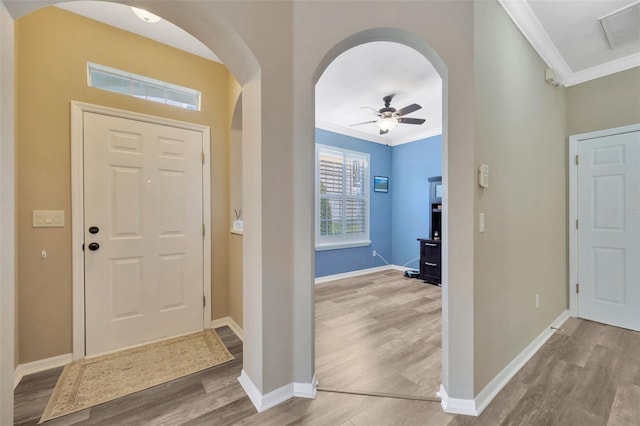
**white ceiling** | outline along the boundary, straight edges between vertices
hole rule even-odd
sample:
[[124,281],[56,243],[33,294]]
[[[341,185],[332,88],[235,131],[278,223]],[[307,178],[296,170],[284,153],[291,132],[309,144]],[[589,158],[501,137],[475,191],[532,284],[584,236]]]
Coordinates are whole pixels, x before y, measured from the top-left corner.
[[[362,45],[345,52],[332,62],[320,79],[316,88],[316,127],[391,145],[407,142],[442,133],[442,109],[441,80],[430,63],[419,53],[403,45],[386,42],[377,42]],[[548,65],[555,70],[558,80],[566,87],[640,65],[640,38],[611,50],[606,40],[598,18],[640,1],[636,0],[498,0],[518,27]],[[174,25],[164,20],[154,24],[146,23],[135,16],[129,7],[104,1],[76,1],[62,4],[58,7],[108,24],[215,61],[221,62],[206,46]],[[423,108],[407,116],[427,119],[424,125],[399,124],[386,135],[381,136],[375,123],[350,128],[350,124],[376,119],[375,112],[360,107],[369,107],[377,110],[383,106],[382,96],[396,94],[391,105],[398,109],[412,103],[419,103]],[[640,15],[635,24],[640,35]]]
[[[357,46],[338,56],[327,68],[316,85],[316,127],[391,145],[412,141],[442,133],[442,80],[429,61],[421,54],[413,49],[401,44],[388,42],[373,42]],[[369,108],[378,110],[384,106],[383,96],[395,94],[390,105],[398,109],[414,103],[420,104],[423,108],[404,117],[426,118],[426,122],[421,125],[399,124],[385,135],[380,135],[378,126],[374,123],[351,127],[353,124],[377,119],[377,114]]]
[[177,26],[165,20],[154,23],[148,23],[137,17],[129,6],[105,1],[73,1],[58,4],[55,6],[66,10],[145,37],[217,62],[221,62],[217,56],[207,47],[197,39]]
[[[561,83],[567,87],[634,67],[640,66],[640,37],[614,49],[609,47],[598,19],[627,6],[639,3],[637,0],[499,0],[506,11],[547,64],[554,69]],[[640,15],[631,25],[636,34],[640,34]]]

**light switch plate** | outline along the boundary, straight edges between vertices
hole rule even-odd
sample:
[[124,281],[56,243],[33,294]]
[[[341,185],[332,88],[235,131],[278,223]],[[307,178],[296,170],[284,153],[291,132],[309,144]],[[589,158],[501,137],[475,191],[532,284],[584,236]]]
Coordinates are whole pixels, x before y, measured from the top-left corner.
[[64,227],[64,211],[58,210],[33,210],[32,227]]

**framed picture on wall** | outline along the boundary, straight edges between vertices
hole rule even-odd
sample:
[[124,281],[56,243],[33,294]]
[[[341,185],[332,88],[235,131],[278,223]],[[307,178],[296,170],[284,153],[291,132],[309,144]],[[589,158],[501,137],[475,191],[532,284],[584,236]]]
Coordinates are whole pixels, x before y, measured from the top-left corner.
[[374,176],[374,192],[382,192],[386,193],[388,192],[389,184],[389,179],[388,177],[378,176]]

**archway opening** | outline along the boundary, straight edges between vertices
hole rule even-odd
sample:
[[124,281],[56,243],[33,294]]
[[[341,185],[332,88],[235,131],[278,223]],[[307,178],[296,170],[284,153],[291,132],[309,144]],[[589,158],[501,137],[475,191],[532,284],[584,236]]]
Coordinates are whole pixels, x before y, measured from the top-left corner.
[[[257,63],[245,45],[236,33],[213,12],[208,9],[205,13],[211,18],[208,22],[221,22],[220,26],[208,24],[208,28],[201,28],[191,24],[189,18],[200,14],[203,11],[195,10],[201,6],[193,5],[193,8],[185,7],[174,4],[168,4],[164,5],[158,5],[158,10],[152,10],[157,14],[175,22],[182,22],[181,26],[193,34],[198,34],[198,38],[214,50],[228,51],[225,55],[223,52],[220,56],[230,58],[229,63],[227,67],[238,81],[240,86],[247,84],[253,81],[259,81],[259,71]],[[260,95],[259,90],[249,90],[249,92],[245,97],[245,108],[254,109],[260,109]],[[217,114],[210,111],[206,113],[214,117],[214,120],[220,120],[213,126],[220,129],[225,129],[222,133],[227,133],[231,124],[223,121],[222,119],[230,116],[226,114]],[[36,11],[36,5],[33,4],[29,6],[23,7],[19,5],[13,5],[17,10],[13,11],[16,17],[21,16],[28,18],[31,13]],[[231,225],[231,214],[227,215],[229,209],[223,209],[223,216],[220,220],[223,224],[219,226],[224,230],[225,240]],[[70,346],[70,340],[71,330],[65,329],[62,334],[64,334],[61,339],[54,337],[47,341],[43,343],[50,346],[51,340],[59,340],[63,342],[66,346]],[[251,119],[245,121],[245,127],[254,128],[259,128],[260,123]],[[222,76],[220,79],[222,91],[226,93],[227,78],[225,73],[224,82]],[[69,302],[69,297],[71,292],[66,289],[58,293],[66,297],[65,304]],[[67,210],[67,202],[69,198],[67,195],[66,200],[61,200],[59,210]],[[69,319],[70,313],[65,312],[62,319],[62,323],[70,323]],[[55,109],[56,113],[69,110],[68,101],[65,106]],[[46,354],[42,357],[54,358],[57,354],[58,350],[55,348],[51,354]],[[40,8],[56,2],[41,2],[37,4],[37,8]],[[227,138],[219,135],[215,140],[227,142]],[[17,348],[13,346],[13,342],[10,342],[10,351],[15,353]],[[62,166],[68,165],[68,160],[60,162]],[[14,382],[3,375],[3,381]],[[253,143],[260,143],[260,138],[254,138]],[[68,224],[71,219],[71,213],[67,212]],[[21,325],[26,325],[29,321],[20,321]],[[72,351],[70,347],[63,354],[64,355]],[[219,253],[227,252],[225,250],[217,249]],[[226,37],[220,37],[219,33],[224,33]],[[207,305],[211,309],[210,301],[206,301]],[[26,359],[27,362],[35,361],[35,359]],[[225,98],[224,108],[228,107],[227,103]],[[10,370],[3,368],[3,374]],[[46,67],[43,67],[42,72],[48,71]],[[49,250],[49,259],[53,253]],[[213,190],[214,196],[216,191],[220,192],[220,190]],[[78,99],[74,95],[71,99]],[[53,149],[51,145],[46,149]],[[16,359],[17,363],[20,363],[20,359]],[[3,367],[5,359],[7,358],[3,357]],[[17,109],[17,115],[21,111]],[[69,244],[63,244],[67,248]],[[49,317],[50,320],[57,317]],[[57,58],[60,63],[64,62]],[[252,196],[248,193],[247,198]],[[3,403],[5,394],[3,392]],[[47,138],[50,143],[51,138]],[[225,153],[227,148],[223,148]],[[208,228],[207,232],[212,232]],[[86,99],[88,102],[92,99]],[[240,291],[240,300],[242,299]],[[66,122],[68,127],[68,119]]]
[[[384,28],[358,33],[335,46],[324,58],[315,75],[316,132],[315,231],[315,275],[316,279],[315,320],[316,375],[323,389],[343,389],[357,392],[432,397],[445,380],[447,362],[441,346],[447,332],[445,311],[447,299],[447,221],[446,216],[447,70],[439,57],[424,40],[400,30]],[[438,245],[438,280],[428,278],[437,286],[403,276],[404,269],[412,269],[425,279],[420,263],[422,242]],[[427,118],[431,126],[421,131],[392,132],[407,126],[401,121],[387,133],[380,123],[390,106],[412,118]],[[441,178],[437,201],[432,198],[429,178]],[[359,200],[335,196],[339,191],[365,195]],[[347,234],[355,229],[366,233],[353,243]],[[367,60],[376,50],[383,53],[386,45],[391,48],[386,59],[384,53]],[[331,235],[342,235],[342,241],[331,247]],[[330,181],[338,179],[338,190],[328,187]],[[339,98],[340,90],[356,104]],[[327,114],[327,103],[335,103],[335,109]],[[419,67],[416,79],[412,80],[413,67]],[[389,106],[384,104],[388,95],[393,95]],[[408,69],[403,75],[396,67]],[[423,93],[419,85],[430,88]],[[357,172],[362,183],[353,178]],[[344,81],[344,88],[335,82]],[[409,360],[405,366],[400,359]]]

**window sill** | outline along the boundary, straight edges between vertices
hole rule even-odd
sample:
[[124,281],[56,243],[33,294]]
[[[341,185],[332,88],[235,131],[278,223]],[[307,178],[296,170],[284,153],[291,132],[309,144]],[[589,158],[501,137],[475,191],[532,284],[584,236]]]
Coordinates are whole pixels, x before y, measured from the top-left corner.
[[346,242],[334,243],[318,244],[314,247],[316,251],[322,251],[340,249],[360,247],[371,246],[371,240],[366,240],[364,241],[358,241]]

